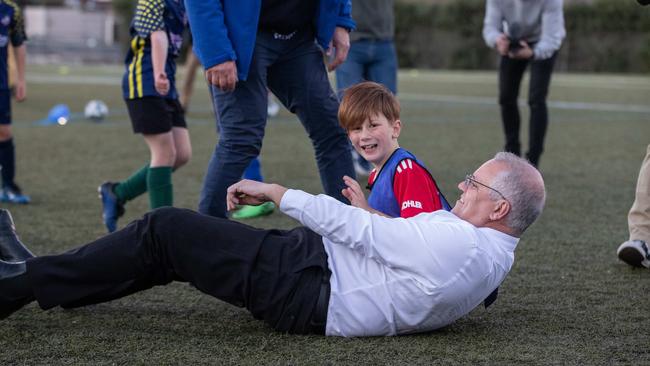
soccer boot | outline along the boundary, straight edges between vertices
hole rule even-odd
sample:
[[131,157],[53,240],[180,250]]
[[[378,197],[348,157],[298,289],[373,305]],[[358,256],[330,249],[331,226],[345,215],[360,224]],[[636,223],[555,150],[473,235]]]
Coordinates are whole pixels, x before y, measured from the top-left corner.
[[21,190],[18,185],[14,184],[10,184],[3,187],[0,193],[0,202],[4,202],[20,204],[27,204],[31,202],[31,198],[27,195],[23,194]]
[[98,187],[99,197],[102,203],[102,215],[103,221],[109,233],[116,231],[118,218],[124,214],[124,207],[115,194],[113,189],[116,183],[110,182],[105,182]]
[[250,205],[245,205],[241,206],[238,210],[232,213],[231,217],[235,219],[247,219],[252,218],[259,217],[271,214],[275,208],[275,204],[272,202],[266,202],[262,204],[254,206]]

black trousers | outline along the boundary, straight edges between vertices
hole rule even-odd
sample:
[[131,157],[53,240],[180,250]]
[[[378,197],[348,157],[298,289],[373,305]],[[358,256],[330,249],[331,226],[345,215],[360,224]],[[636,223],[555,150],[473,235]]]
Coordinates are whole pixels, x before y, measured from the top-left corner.
[[520,114],[517,102],[522,78],[526,68],[530,63],[530,77],[528,101],[530,109],[529,144],[529,149],[525,157],[537,167],[543,150],[548,121],[548,114],[546,100],[557,52],[551,58],[543,60],[517,60],[502,56],[499,68],[499,100],[505,137],[505,145],[504,150],[521,156],[521,147],[519,138],[520,124]]
[[188,281],[200,291],[239,307],[246,307],[255,318],[264,320],[277,331],[293,333],[324,333],[329,295],[329,270],[321,236],[306,228],[302,227],[287,231],[258,229],[236,222],[207,216],[188,210],[172,208],[162,208],[151,212],[121,230],[61,255],[36,257],[27,261],[27,273],[35,298],[44,310],[57,306],[75,307],[108,301],[173,281]]

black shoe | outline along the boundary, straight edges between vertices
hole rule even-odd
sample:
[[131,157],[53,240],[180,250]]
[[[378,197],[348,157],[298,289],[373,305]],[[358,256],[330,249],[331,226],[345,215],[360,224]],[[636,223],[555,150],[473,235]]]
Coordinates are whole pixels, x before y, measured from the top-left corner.
[[4,209],[0,209],[0,259],[9,262],[14,262],[25,261],[26,259],[34,257],[34,254],[21,243],[16,233],[14,223],[11,215],[9,211]]
[[26,265],[25,261],[12,263],[0,260],[0,319],[4,319],[27,304],[34,300],[31,288],[27,282],[26,273]]

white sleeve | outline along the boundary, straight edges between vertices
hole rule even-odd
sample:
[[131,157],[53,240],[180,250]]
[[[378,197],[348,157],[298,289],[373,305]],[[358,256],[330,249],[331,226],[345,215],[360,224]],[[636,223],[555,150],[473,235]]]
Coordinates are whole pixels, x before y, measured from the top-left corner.
[[[280,209],[286,214],[292,217],[333,243],[350,248],[391,267],[402,268],[416,271],[423,266],[431,266],[431,257],[438,257],[431,250],[436,247],[447,246],[454,230],[449,230],[449,225],[428,224],[420,220],[397,218],[389,218],[370,213],[362,209],[344,204],[326,195],[315,196],[301,191],[293,190],[288,190],[281,200]],[[420,215],[430,215],[428,212]]]
[[487,0],[486,5],[486,10],[483,27],[483,37],[485,42],[489,47],[494,48],[496,45],[496,41],[499,36],[503,33],[503,15],[497,0]]
[[534,58],[537,60],[549,59],[559,49],[566,34],[564,25],[563,8],[563,0],[549,0],[543,9],[541,31],[541,37],[539,41],[534,47]]

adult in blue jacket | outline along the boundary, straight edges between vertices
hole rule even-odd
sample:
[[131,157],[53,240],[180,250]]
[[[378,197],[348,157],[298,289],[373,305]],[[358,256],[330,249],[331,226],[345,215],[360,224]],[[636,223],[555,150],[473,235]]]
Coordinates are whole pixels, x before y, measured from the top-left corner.
[[341,192],[344,187],[342,176],[354,176],[349,144],[346,135],[337,122],[338,100],[329,83],[324,62],[323,49],[331,56],[327,68],[332,71],[346,59],[349,48],[349,31],[355,27],[350,15],[351,5],[350,0],[185,0],[194,40],[194,51],[206,69],[205,74],[210,86],[220,131],[220,138],[207,169],[199,205],[199,212],[219,217],[226,217],[226,188],[238,181],[251,160],[260,154],[267,115],[267,86],[287,109],[298,116],[313,144],[323,187],[327,194],[345,202]]

